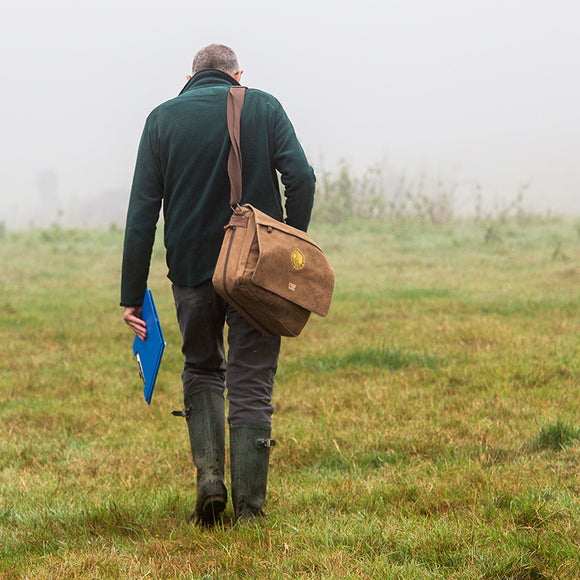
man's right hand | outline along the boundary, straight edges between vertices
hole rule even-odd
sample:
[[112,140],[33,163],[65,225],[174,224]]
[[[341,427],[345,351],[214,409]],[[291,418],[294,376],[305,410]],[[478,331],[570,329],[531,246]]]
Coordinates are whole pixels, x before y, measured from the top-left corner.
[[125,322],[141,340],[145,341],[147,336],[147,329],[146,322],[141,318],[142,306],[136,307],[125,307],[123,314],[123,318]]

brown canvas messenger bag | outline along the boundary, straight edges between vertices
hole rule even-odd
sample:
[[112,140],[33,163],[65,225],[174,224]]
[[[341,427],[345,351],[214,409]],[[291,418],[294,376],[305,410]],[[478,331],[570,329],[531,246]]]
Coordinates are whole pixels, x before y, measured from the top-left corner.
[[246,87],[235,86],[229,90],[227,111],[228,127],[232,144],[228,161],[228,170],[231,186],[231,203],[233,214],[228,224],[213,278],[213,285],[218,293],[265,336],[296,336],[302,331],[312,312],[326,317],[330,307],[335,279],[334,270],[320,248],[305,232],[278,221],[248,204],[240,205],[242,193],[242,165],[240,143],[240,120]]

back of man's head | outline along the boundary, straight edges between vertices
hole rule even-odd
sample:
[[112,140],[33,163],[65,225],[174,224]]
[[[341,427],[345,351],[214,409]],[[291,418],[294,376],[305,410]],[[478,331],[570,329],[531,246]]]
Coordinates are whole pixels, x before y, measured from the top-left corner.
[[236,55],[232,49],[224,45],[218,44],[212,44],[199,50],[195,56],[193,61],[192,70],[193,75],[200,71],[208,69],[218,69],[232,76],[239,72],[239,67]]

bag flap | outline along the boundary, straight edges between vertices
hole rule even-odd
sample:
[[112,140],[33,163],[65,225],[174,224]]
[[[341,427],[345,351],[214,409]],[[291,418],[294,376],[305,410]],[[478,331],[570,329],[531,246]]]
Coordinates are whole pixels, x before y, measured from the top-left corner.
[[329,261],[314,241],[304,232],[274,219],[247,204],[252,210],[255,216],[257,237],[259,248],[259,258],[252,279],[255,284],[321,316],[326,316],[330,308],[335,279],[334,271]]

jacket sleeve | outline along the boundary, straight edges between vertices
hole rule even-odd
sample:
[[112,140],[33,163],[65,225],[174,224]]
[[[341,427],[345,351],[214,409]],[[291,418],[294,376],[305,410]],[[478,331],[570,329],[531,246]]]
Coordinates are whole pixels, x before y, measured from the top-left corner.
[[315,183],[315,175],[298,140],[292,125],[281,105],[279,105],[276,118],[275,129],[275,153],[274,158],[275,168],[281,173],[281,179],[285,189],[285,198],[286,222],[293,227],[306,231],[309,223],[314,199]]
[[144,298],[150,266],[151,254],[155,239],[156,225],[159,217],[163,196],[163,182],[157,148],[155,141],[153,113],[147,120],[140,142],[128,208],[125,232],[121,280],[121,306],[138,306],[142,304]]

